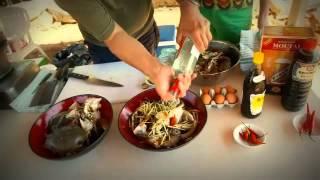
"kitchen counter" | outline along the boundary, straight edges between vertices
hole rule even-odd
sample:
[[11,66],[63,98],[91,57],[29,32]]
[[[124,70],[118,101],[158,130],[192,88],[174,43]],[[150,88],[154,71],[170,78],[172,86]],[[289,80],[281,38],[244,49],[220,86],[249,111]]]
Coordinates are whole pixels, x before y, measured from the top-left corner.
[[[265,100],[264,111],[257,119],[251,120],[241,117],[239,105],[232,109],[226,108],[221,110],[209,109],[207,123],[201,133],[187,145],[172,151],[164,152],[152,152],[139,149],[125,141],[119,133],[117,120],[119,112],[124,104],[120,103],[113,104],[114,116],[111,129],[101,142],[91,151],[75,159],[59,161],[43,159],[32,152],[28,144],[28,132],[39,114],[33,113],[18,113],[8,110],[0,111],[0,180],[19,179],[44,179],[48,180],[67,179],[79,180],[84,179],[103,179],[107,180],[114,179],[165,179],[246,179],[320,179],[320,141],[314,142],[307,137],[300,137],[292,125],[292,118],[298,113],[290,113],[281,108],[280,97],[267,95]],[[240,124],[240,120],[249,123],[255,124],[263,128],[267,133],[267,143],[257,148],[247,149],[235,143],[232,136],[233,129]],[[243,76],[237,69],[224,84],[231,84],[241,91]],[[309,103],[318,110],[317,115],[320,116],[320,99],[312,92],[309,97]],[[193,86],[192,90],[198,90],[197,86]],[[240,97],[242,92],[237,92]]]

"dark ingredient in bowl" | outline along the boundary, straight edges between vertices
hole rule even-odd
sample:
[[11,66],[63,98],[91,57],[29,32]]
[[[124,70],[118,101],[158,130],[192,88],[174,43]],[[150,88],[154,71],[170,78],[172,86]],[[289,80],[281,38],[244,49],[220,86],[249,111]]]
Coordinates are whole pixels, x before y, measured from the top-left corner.
[[56,153],[61,155],[71,153],[76,151],[82,147],[85,143],[87,136],[85,132],[81,127],[77,126],[64,126],[58,129],[57,129],[52,133],[48,135],[45,144],[46,147]]
[[199,59],[195,68],[195,72],[199,74],[213,74],[217,73],[222,72],[230,68],[231,68],[232,62],[231,64],[231,59],[227,56],[225,56],[223,52],[215,51],[213,52],[209,50],[206,51],[200,55]]
[[[74,103],[68,111],[61,112],[49,120],[48,127],[47,137],[45,143],[45,147],[54,153],[60,156],[68,156],[76,153],[80,151],[91,144],[104,132],[104,130],[99,120],[100,116],[98,113],[99,106],[93,107],[96,105],[91,106],[92,104],[88,105],[87,108],[84,107],[85,105]],[[88,109],[88,110],[85,114],[84,109]]]

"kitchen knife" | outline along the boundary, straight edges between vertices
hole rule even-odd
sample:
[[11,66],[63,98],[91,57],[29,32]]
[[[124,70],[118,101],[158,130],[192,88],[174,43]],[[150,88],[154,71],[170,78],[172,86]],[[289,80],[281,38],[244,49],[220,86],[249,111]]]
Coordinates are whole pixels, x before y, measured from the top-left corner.
[[101,85],[113,87],[123,87],[123,85],[115,82],[105,80],[94,77],[81,74],[75,73],[74,74],[73,72],[68,74],[68,77],[72,77],[78,79],[84,80],[89,83],[99,85]]
[[32,94],[36,94],[35,93],[43,83],[44,83],[50,78],[52,74],[50,73],[48,73],[39,83],[37,87],[36,87],[32,93]]
[[47,81],[41,84],[35,93],[33,98],[30,104],[31,107],[35,106],[39,106],[49,104],[53,103],[52,102],[52,101],[58,80],[50,80],[52,81]]

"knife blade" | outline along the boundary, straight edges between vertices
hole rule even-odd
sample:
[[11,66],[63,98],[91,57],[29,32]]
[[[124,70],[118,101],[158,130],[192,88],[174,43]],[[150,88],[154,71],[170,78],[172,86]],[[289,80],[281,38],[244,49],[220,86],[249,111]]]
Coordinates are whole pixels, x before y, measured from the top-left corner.
[[[182,44],[179,49],[177,53],[177,56],[173,63],[172,67],[174,70],[176,75],[185,73],[192,74],[193,72],[199,57],[200,53],[193,43],[191,39],[187,36],[182,42]],[[180,91],[178,86],[179,82],[179,80],[175,78],[171,84],[171,85],[169,90],[174,97],[176,98],[176,97],[179,92]]]
[[53,80],[51,81],[47,81],[41,84],[35,93],[33,98],[30,104],[31,107],[35,106],[39,106],[49,104],[53,103],[52,102],[52,101],[56,87],[56,86],[58,82],[57,80]]
[[48,73],[39,83],[37,87],[36,87],[32,93],[32,94],[36,94],[35,93],[43,83],[44,83],[50,78],[52,74],[50,73]]
[[68,74],[68,77],[72,77],[78,79],[84,80],[89,83],[92,84],[108,86],[113,87],[123,87],[123,85],[115,82],[105,80],[94,77],[93,76],[89,76],[85,75],[72,72]]

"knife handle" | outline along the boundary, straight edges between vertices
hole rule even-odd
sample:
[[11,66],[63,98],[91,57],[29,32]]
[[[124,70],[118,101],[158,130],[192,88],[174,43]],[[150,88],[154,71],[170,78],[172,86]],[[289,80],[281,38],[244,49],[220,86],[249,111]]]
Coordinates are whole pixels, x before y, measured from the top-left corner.
[[174,79],[169,89],[169,92],[176,98],[178,95],[180,91],[179,86],[179,80],[178,79]]
[[72,77],[78,79],[86,80],[90,77],[89,76],[81,74],[75,73],[69,73],[69,77]]

